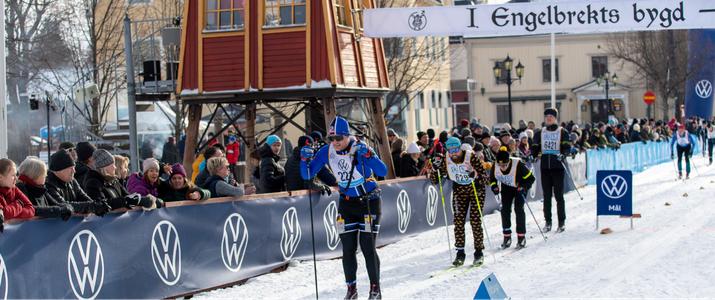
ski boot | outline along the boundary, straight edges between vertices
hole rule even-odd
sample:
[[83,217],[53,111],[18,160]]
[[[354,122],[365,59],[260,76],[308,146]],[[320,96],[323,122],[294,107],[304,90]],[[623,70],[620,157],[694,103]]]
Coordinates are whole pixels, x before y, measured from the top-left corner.
[[686,173],[686,180],[690,179],[689,178],[689,173]]
[[682,174],[680,171],[678,174],[678,180],[681,180],[682,178]]
[[378,300],[382,298],[381,296],[381,292],[379,284],[371,284],[369,298],[367,299],[374,300]]
[[504,236],[504,240],[502,244],[501,245],[501,249],[505,249],[510,247],[512,241],[511,236]]
[[358,295],[356,285],[356,283],[352,283],[347,285],[347,291],[346,295],[344,299],[347,300],[354,300],[358,299]]
[[552,227],[552,226],[551,222],[546,222],[546,223],[543,229],[544,233],[549,232],[551,231]]
[[557,230],[556,233],[561,233],[565,231],[565,225],[559,225]]
[[483,253],[481,250],[477,250],[474,254],[474,259],[472,265],[472,267],[477,267],[482,265],[484,261],[484,258]]
[[516,247],[517,250],[523,249],[526,245],[526,241],[525,236],[519,236],[518,239]]
[[454,267],[458,267],[463,265],[466,257],[464,250],[458,250],[456,256],[456,257],[452,264]]

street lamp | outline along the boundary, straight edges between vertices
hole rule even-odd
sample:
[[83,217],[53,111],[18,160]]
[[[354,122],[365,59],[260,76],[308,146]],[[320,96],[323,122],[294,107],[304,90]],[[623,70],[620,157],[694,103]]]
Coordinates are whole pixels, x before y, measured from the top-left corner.
[[612,102],[609,96],[609,91],[612,86],[616,86],[619,79],[615,73],[611,76],[608,70],[606,73],[596,79],[597,83],[599,87],[603,85],[605,89],[606,100],[608,104],[609,112],[609,116],[614,115]]
[[[513,65],[513,61],[508,54],[507,57],[502,61],[502,65],[500,66],[498,61],[493,68],[494,75],[498,84],[502,77],[502,72],[506,72],[506,76],[505,80],[507,85],[508,91],[508,98],[509,120],[509,124],[512,125],[512,107],[511,86],[514,80],[512,77],[511,72]],[[519,61],[515,68],[516,74],[516,79],[521,80],[524,74],[524,66]]]

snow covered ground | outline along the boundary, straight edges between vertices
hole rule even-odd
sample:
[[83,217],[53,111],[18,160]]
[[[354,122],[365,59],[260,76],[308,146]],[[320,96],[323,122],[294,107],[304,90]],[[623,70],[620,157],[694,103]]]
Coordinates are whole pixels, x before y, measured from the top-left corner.
[[[628,220],[615,217],[601,217],[601,228],[608,227],[615,232],[601,236],[595,229],[596,188],[592,186],[582,188],[583,202],[574,191],[566,195],[567,209],[566,231],[560,234],[548,233],[548,242],[544,242],[527,209],[527,248],[517,252],[513,250],[495,250],[501,239],[500,217],[495,213],[484,218],[493,247],[487,246],[485,265],[479,268],[441,273],[433,278],[429,275],[450,265],[444,228],[438,228],[406,239],[378,250],[382,263],[382,289],[384,298],[441,299],[449,298],[462,299],[473,297],[481,280],[493,271],[509,297],[520,298],[614,298],[635,297],[656,298],[689,297],[715,297],[715,250],[715,166],[707,167],[705,159],[698,155],[695,159],[699,174],[694,169],[687,183],[675,180],[674,163],[668,162],[634,175],[634,213],[641,213],[643,217],[635,220],[635,230],[630,230]],[[312,261],[294,263],[284,272],[264,275],[250,280],[244,285],[197,295],[197,299],[220,298],[254,298],[309,299],[315,297]],[[341,260],[317,262],[320,297],[328,299],[343,298],[345,291]],[[363,260],[359,255],[358,287],[361,299],[368,295],[368,282]],[[530,204],[540,224],[543,225],[542,204],[538,202]],[[467,225],[468,249],[472,249],[470,232]],[[468,262],[472,255],[468,252]]]

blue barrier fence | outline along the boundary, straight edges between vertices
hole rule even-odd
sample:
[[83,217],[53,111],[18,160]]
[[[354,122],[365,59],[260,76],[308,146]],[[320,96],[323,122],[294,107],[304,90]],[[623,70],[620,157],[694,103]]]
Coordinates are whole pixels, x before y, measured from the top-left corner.
[[[586,176],[589,185],[596,183],[596,172],[600,170],[630,170],[634,172],[641,172],[647,168],[670,160],[671,151],[669,142],[649,142],[645,143],[639,142],[623,144],[618,150],[608,149],[588,150],[586,154],[587,164],[587,172]],[[701,147],[696,138],[693,155],[701,153]]]

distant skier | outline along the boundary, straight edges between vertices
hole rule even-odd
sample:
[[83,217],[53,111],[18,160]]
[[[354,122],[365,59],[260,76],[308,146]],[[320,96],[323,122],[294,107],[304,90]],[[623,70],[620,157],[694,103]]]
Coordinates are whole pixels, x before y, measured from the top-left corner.
[[715,127],[710,121],[707,126],[706,132],[707,132],[708,153],[709,161],[709,165],[712,165],[713,161],[713,149],[715,145]]
[[555,108],[548,108],[544,112],[546,126],[534,133],[531,155],[536,159],[541,155],[541,178],[544,200],[544,216],[546,223],[544,229],[545,232],[549,232],[552,227],[552,220],[551,203],[552,195],[555,197],[557,206],[558,226],[557,232],[561,232],[565,230],[565,220],[566,218],[564,196],[564,186],[565,166],[563,162],[564,157],[570,153],[571,146],[569,134],[564,128],[559,126],[557,122],[558,112]]
[[[526,231],[524,206],[526,199],[526,193],[535,181],[535,178],[531,171],[520,159],[511,157],[506,147],[502,146],[496,156],[496,163],[491,170],[490,185],[495,195],[501,195],[501,215],[504,240],[501,246],[504,249],[510,247],[512,241],[511,216],[512,205],[513,203],[516,216],[516,230],[518,239],[516,249],[524,248],[526,243],[525,237]],[[501,190],[498,184],[501,183]]]
[[[457,266],[463,265],[466,257],[465,252],[465,224],[468,210],[474,241],[474,256],[473,265],[477,266],[483,264],[483,236],[481,216],[485,201],[485,187],[488,181],[488,176],[478,156],[471,150],[462,151],[460,139],[453,137],[449,137],[445,144],[448,155],[442,160],[435,160],[430,176],[433,183],[437,185],[439,181],[438,174],[445,175],[452,181],[454,218],[455,247],[458,253],[452,265]],[[475,193],[478,198],[478,204],[475,198]]]
[[362,142],[356,140],[350,135],[349,124],[344,118],[338,116],[332,121],[328,134],[329,144],[322,147],[316,153],[310,146],[306,146],[301,149],[301,174],[304,180],[309,180],[313,177],[327,164],[337,179],[340,193],[338,208],[337,223],[343,249],[343,268],[347,285],[347,293],[344,299],[358,299],[356,284],[357,261],[356,254],[359,245],[364,257],[370,283],[370,294],[369,299],[381,299],[380,282],[380,262],[376,249],[375,241],[380,227],[381,207],[381,191],[374,176],[385,176],[387,172],[386,165],[380,160],[372,149]]
[[689,179],[689,175],[691,170],[690,162],[690,158],[692,155],[692,150],[696,143],[695,138],[687,131],[684,124],[680,124],[676,133],[672,137],[670,143],[671,159],[674,159],[673,149],[673,145],[677,143],[677,147],[676,145],[678,159],[677,163],[678,169],[678,178],[681,179],[682,177],[682,159],[685,155],[686,167],[686,179]]

